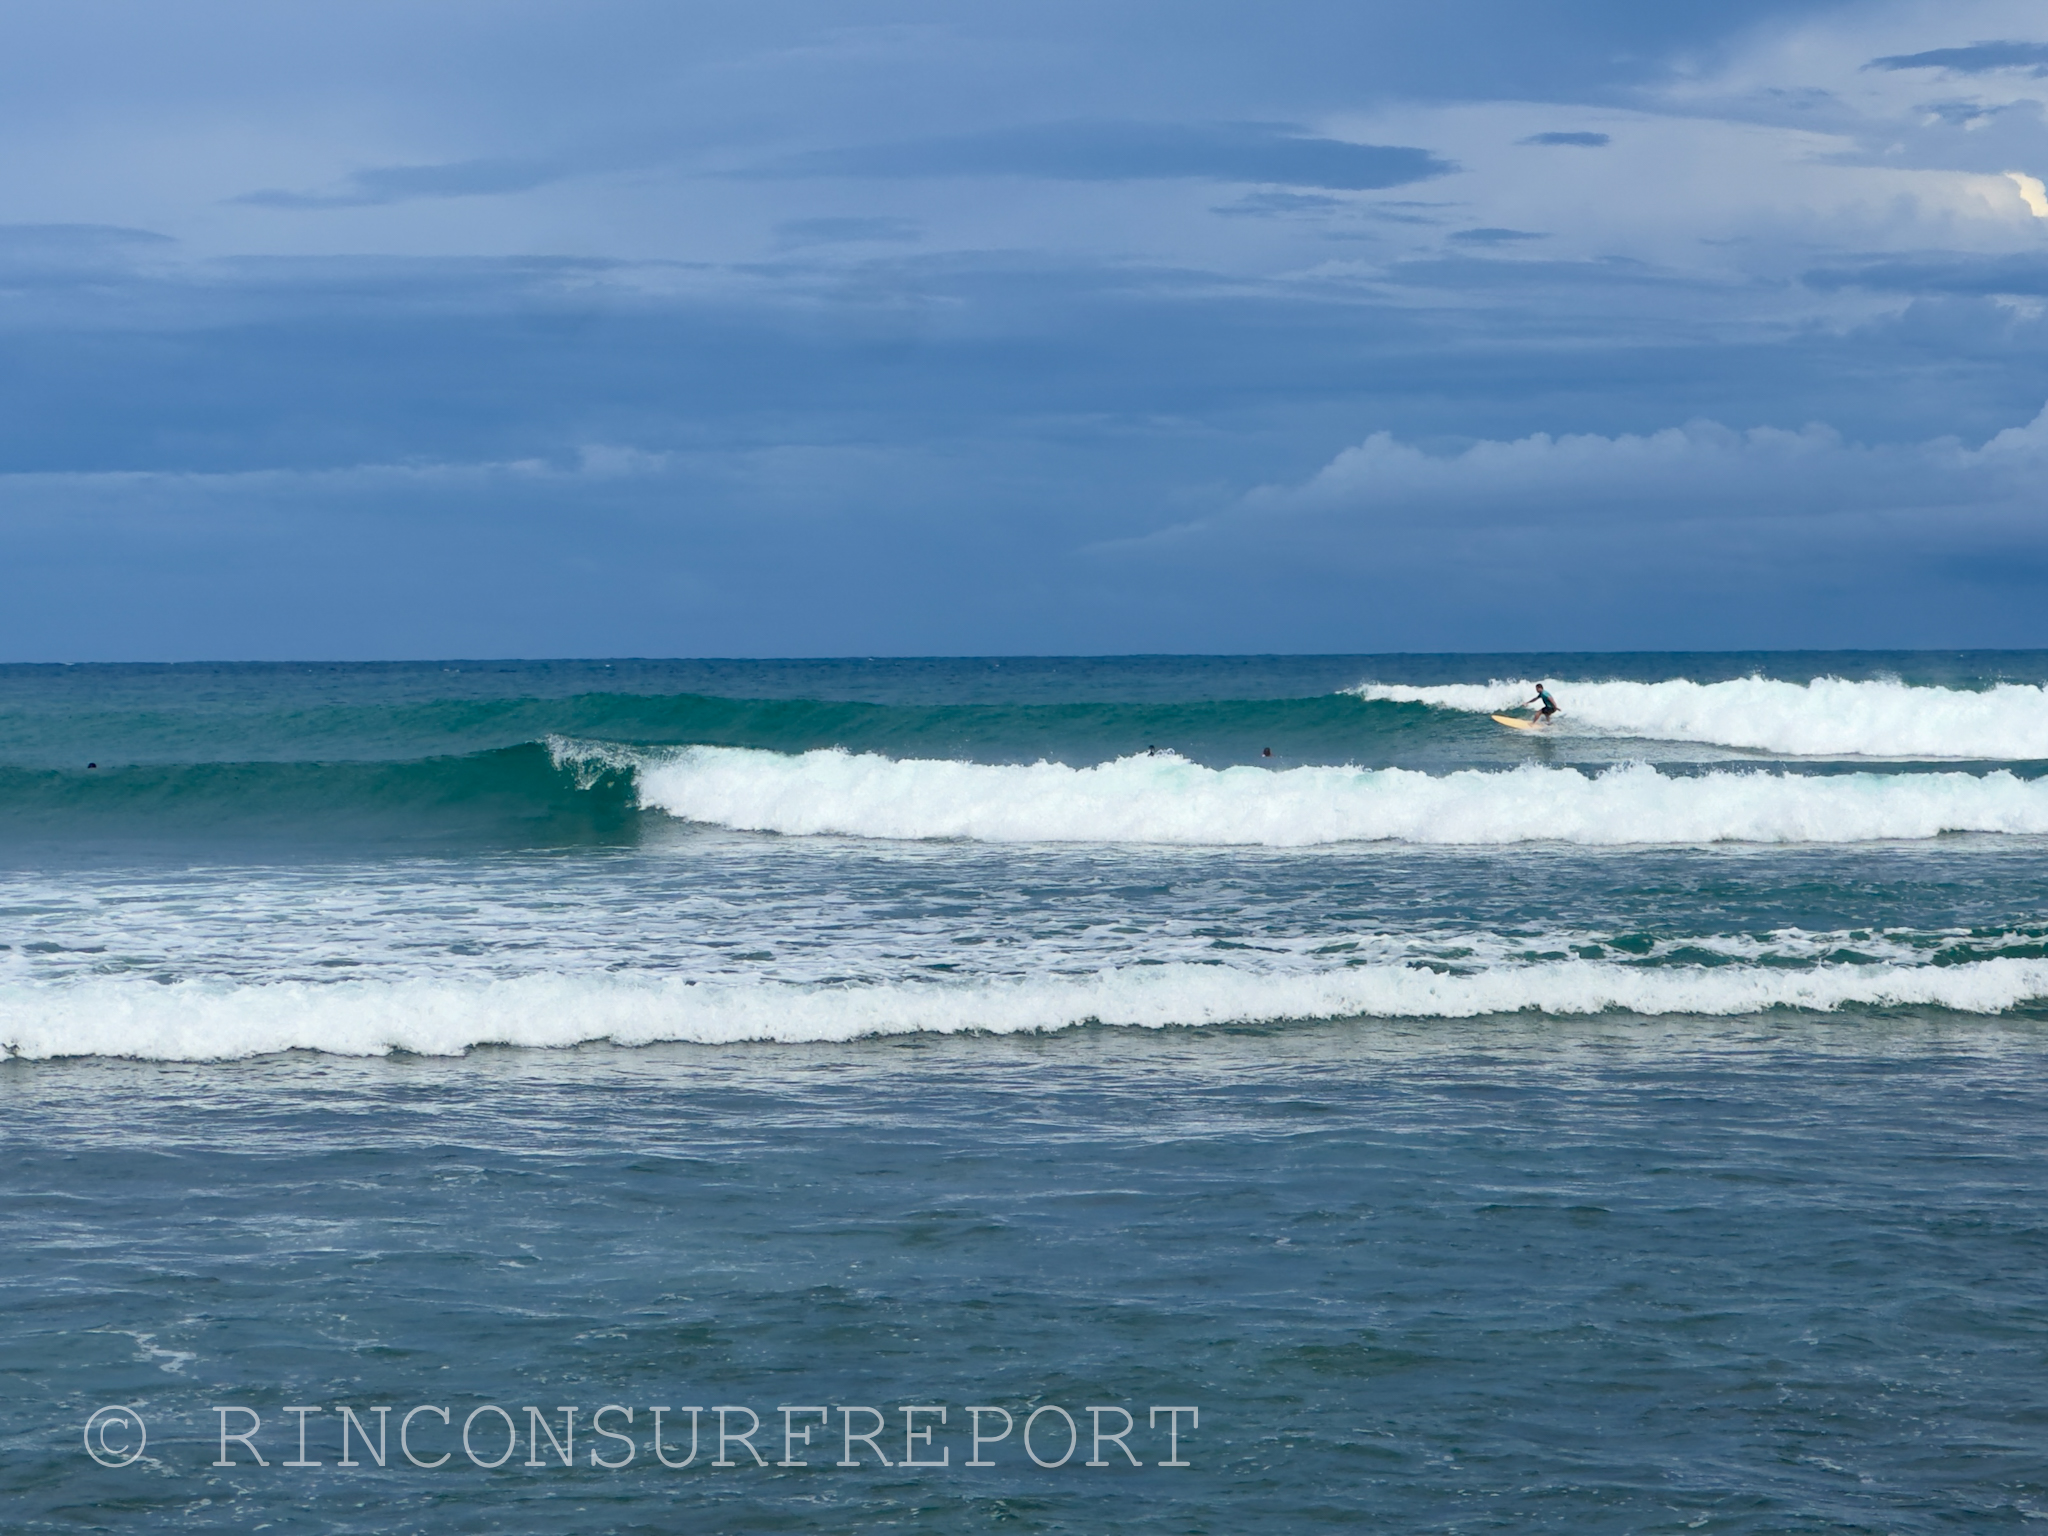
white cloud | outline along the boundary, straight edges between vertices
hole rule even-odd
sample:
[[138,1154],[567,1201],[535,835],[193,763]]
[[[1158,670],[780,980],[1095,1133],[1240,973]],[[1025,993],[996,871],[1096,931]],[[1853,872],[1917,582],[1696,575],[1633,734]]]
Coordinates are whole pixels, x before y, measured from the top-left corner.
[[1819,423],[1792,430],[1762,426],[1741,432],[1707,420],[1646,434],[1535,434],[1515,440],[1483,440],[1452,454],[1434,454],[1381,432],[1342,452],[1304,484],[1262,487],[1245,498],[1243,512],[1267,517],[1334,512],[1371,516],[1454,516],[1483,524],[1715,516],[1734,519],[2007,505],[2027,508],[2043,524],[2038,492],[2048,474],[2048,406],[2030,422],[2002,431],[1976,449],[1950,437],[1909,444],[1860,444]]
[[2006,172],[2006,176],[2015,184],[2022,199],[2035,218],[2048,219],[2048,191],[2041,179],[2018,172]]

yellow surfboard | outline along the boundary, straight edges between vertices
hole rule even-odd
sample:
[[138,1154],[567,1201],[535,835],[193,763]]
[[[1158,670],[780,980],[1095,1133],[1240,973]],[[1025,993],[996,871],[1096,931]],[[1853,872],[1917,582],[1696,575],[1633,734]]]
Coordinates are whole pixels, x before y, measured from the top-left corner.
[[1527,730],[1539,728],[1541,723],[1538,719],[1527,719],[1501,714],[1492,714],[1492,719],[1506,726],[1520,730]]

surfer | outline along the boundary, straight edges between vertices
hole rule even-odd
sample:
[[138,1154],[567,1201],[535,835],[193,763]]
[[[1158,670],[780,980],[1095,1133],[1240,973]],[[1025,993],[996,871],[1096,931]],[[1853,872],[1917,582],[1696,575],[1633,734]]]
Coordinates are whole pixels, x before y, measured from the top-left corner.
[[1535,718],[1535,724],[1546,723],[1551,717],[1559,713],[1558,707],[1540,680],[1535,686],[1537,695],[1525,703],[1524,707],[1540,703],[1541,707]]

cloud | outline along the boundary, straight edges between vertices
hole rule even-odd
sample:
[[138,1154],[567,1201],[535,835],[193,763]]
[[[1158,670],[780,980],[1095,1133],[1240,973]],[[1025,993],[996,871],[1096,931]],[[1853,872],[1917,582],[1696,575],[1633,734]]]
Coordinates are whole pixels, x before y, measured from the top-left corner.
[[1872,60],[1865,68],[1889,71],[1929,68],[1965,74],[1974,74],[2006,69],[2030,68],[2036,77],[2048,76],[2048,44],[2016,41],[1990,41],[1959,47],[1937,49],[1911,54],[1886,56]]
[[[1633,642],[1684,616],[1708,643],[1741,644],[1796,607],[1814,639],[1883,627],[1939,589],[1967,633],[1973,604],[1923,539],[1923,585],[1789,593],[1876,556],[1828,553],[1818,520],[1897,515],[1894,481],[1941,491],[1916,443],[1953,431],[1975,444],[2048,398],[2048,241],[2006,171],[2048,173],[2039,88],[2024,60],[1981,74],[1863,70],[1870,57],[2031,30],[2023,10],[1739,0],[1718,7],[1411,7],[1398,18],[1331,0],[1272,15],[1239,0],[1222,9],[953,9],[914,39],[854,47],[837,23],[882,13],[630,5],[621,13],[514,7],[481,54],[432,6],[372,25],[358,9],[298,8],[241,52],[227,11],[103,39],[46,7],[78,45],[16,52],[75,66],[29,73],[0,106],[18,175],[12,217],[108,221],[0,237],[0,468],[308,471],[306,480],[179,482],[195,527],[234,504],[236,535],[187,553],[188,592],[151,581],[179,549],[169,530],[131,548],[60,515],[74,488],[6,483],[11,509],[45,496],[53,523],[39,619],[0,617],[0,641],[56,644],[66,598],[127,570],[131,596],[93,619],[112,653],[160,653],[182,610],[221,615],[217,644],[301,651],[297,611],[329,605],[338,652],[401,644],[351,599],[411,567],[445,630],[403,644],[448,648],[503,609],[507,644],[533,648],[1300,648],[1544,641],[1627,561],[1655,576],[1659,605],[1583,638]],[[1295,485],[1374,429],[1430,462],[1351,499],[1238,507],[1249,485]],[[1177,573],[1165,544],[1089,586],[1074,551],[1088,540],[1126,540],[1239,510]],[[2036,547],[2005,492],[1957,513],[1987,568],[2021,570]],[[1652,466],[1667,427],[1688,445],[1610,494],[1555,468],[1587,434]],[[1521,600],[1522,575],[1472,593],[1497,544],[1516,558],[1568,559],[1570,587]],[[732,624],[671,630],[660,583],[692,577],[715,589]],[[324,467],[372,464],[554,465],[526,470],[319,482]],[[1689,572],[1721,569],[1726,532],[1775,594],[1703,593]],[[1520,444],[1545,431],[1554,447],[1485,486],[1463,444]],[[1813,416],[1839,436],[1774,460],[1747,429]],[[767,506],[818,518],[800,538],[746,533]],[[294,599],[258,624],[233,599],[289,586]],[[480,549],[511,551],[502,588],[466,572]],[[263,532],[305,514],[327,531],[305,548]],[[1239,573],[1276,599],[1253,607],[1228,596]],[[609,573],[550,599],[588,561]],[[1990,471],[1963,461],[1959,484],[1985,491]]]
[[1340,509],[1462,515],[1481,522],[1548,521],[1559,504],[1577,508],[1580,520],[1651,517],[1664,522],[1680,511],[1738,518],[1762,508],[1772,517],[1893,507],[1945,507],[2027,496],[2048,471],[2048,407],[2026,425],[2006,429],[1975,450],[1950,437],[1912,444],[1868,445],[1852,442],[1830,427],[1733,429],[1704,420],[1645,434],[1534,434],[1515,440],[1483,440],[1452,453],[1431,453],[1382,431],[1338,455],[1312,478],[1298,486],[1270,486],[1251,493],[1245,505],[1265,513]]
[[917,221],[903,218],[846,216],[842,217],[818,217],[786,221],[776,225],[777,241],[786,248],[843,243],[913,243],[922,239],[922,227]]
[[2035,218],[2048,219],[2048,189],[2039,178],[2017,172],[2005,172],[2006,177],[2015,183],[2021,197]]
[[1247,194],[1233,203],[1212,208],[1211,212],[1228,217],[1274,218],[1297,214],[1321,213],[1346,206],[1343,200],[1326,195],[1291,192],[1267,191]]
[[170,237],[144,229],[110,225],[75,223],[25,224],[0,224],[0,268],[46,270],[127,261],[147,250],[162,250],[177,243]]
[[234,204],[283,209],[326,209],[377,206],[421,199],[492,195],[522,192],[563,178],[571,173],[562,167],[536,162],[505,159],[476,159],[438,164],[376,167],[355,173],[334,191],[315,194],[274,189],[254,191],[228,200]]
[[110,281],[131,275],[153,257],[168,256],[178,243],[171,238],[145,229],[101,224],[0,224],[0,279],[12,293],[4,296],[19,299],[31,293],[38,320],[46,324],[57,317],[44,301],[51,290],[98,290]]
[[163,245],[174,243],[170,237],[149,230],[122,226],[80,223],[0,224],[0,252],[103,250],[112,247]]
[[[1466,252],[1454,252],[1443,256],[1394,262],[1385,269],[1385,281],[1402,287],[1467,292],[1474,297],[1504,295],[1526,296],[1541,289],[1552,303],[1567,302],[1586,308],[1574,318],[1588,333],[1594,328],[1595,308],[1613,314],[1616,296],[1625,289],[1651,293],[1689,292],[1697,299],[1712,292],[1708,285],[1619,256],[1586,261],[1524,259],[1510,262]],[[1477,231],[1481,248],[1502,243],[1498,232]],[[1505,231],[1510,243],[1523,231]]]
[[1859,288],[1877,291],[1985,295],[2048,295],[2048,257],[2035,254],[1997,257],[1947,256],[1873,261],[1854,266],[1810,270],[1802,276],[1808,286],[1825,291]]
[[1227,509],[1136,539],[1104,542],[1092,554],[1108,568],[1145,572],[1156,588],[1255,608],[1282,601],[1312,612],[1350,597],[1363,627],[1391,617],[1417,650],[1443,641],[1473,649],[1486,635],[1542,632],[1550,642],[1605,648],[1630,639],[1679,646],[1698,636],[1776,644],[1932,644],[1944,635],[1971,635],[1991,644],[2027,644],[2037,583],[2048,571],[2048,520],[2041,515],[2039,487],[2048,476],[2048,408],[1976,447],[1951,437],[1904,443],[1860,443],[1825,425],[1738,430],[1707,420],[1645,433],[1528,434],[1439,452],[1383,431],[1340,453],[1307,480],[1258,488]]
[[[1857,524],[1833,554],[1812,518],[1855,519],[1854,498],[1914,453],[1826,441],[1771,462],[1758,444],[1723,502],[1685,493],[1725,429],[1691,428],[1693,457],[1606,490],[1538,452],[1485,480],[1476,460],[1431,483],[1447,435],[1511,447],[1557,421],[1592,424],[1611,461],[1689,415],[1804,411],[1827,390],[1832,409],[1888,410],[1916,438],[2023,389],[2043,398],[2040,333],[1989,302],[1954,300],[1923,343],[1805,337],[1766,346],[1645,344],[1630,321],[1546,329],[1519,288],[1418,312],[1349,292],[1330,302],[1183,273],[896,255],[883,249],[851,285],[835,274],[735,288],[723,275],[663,296],[644,272],[393,262],[275,263],[201,329],[191,311],[223,286],[209,270],[157,279],[175,323],[138,334],[23,333],[0,380],[0,450],[19,467],[244,468],[252,473],[16,477],[0,482],[0,566],[17,573],[20,602],[0,616],[0,654],[125,656],[864,651],[1455,648],[1552,644],[2029,643],[2022,581],[2040,543],[1966,505],[1951,554],[1907,539],[1918,574],[1855,588],[1890,525]],[[1423,462],[1403,483],[1263,509],[1239,506],[1246,484],[1299,485],[1366,418]],[[2007,359],[1979,365],[1960,352],[1961,311],[2007,326]],[[1145,533],[1224,506],[1243,515],[1203,536],[1145,544]],[[1589,268],[1587,279],[1612,315],[1629,296]],[[1834,512],[1817,500],[1833,465],[1847,464]],[[1122,537],[1122,553],[1082,553],[1089,541]]]
[[748,172],[754,176],[824,178],[1026,177],[1058,181],[1199,180],[1280,184],[1340,190],[1373,190],[1410,184],[1451,173],[1458,167],[1421,148],[1361,143],[1315,136],[1285,124],[1254,122],[1186,124],[1115,121],[1076,121],[993,130],[887,144],[818,150],[789,157]]

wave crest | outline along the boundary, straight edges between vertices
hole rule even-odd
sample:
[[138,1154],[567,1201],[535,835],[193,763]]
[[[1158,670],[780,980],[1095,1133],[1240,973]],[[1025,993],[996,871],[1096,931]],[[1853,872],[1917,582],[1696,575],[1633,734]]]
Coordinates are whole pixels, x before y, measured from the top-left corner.
[[[1836,843],[1929,838],[1948,832],[2048,834],[2048,781],[2024,780],[2003,769],[1982,776],[1963,773],[1805,775],[1754,771],[1669,775],[1645,765],[1623,765],[1595,775],[1531,764],[1504,771],[1463,770],[1437,776],[1409,770],[1318,767],[1210,769],[1167,754],[1133,757],[1080,769],[1053,763],[1013,766],[889,758],[830,749],[794,755],[744,749],[696,747],[639,761],[639,802],[685,820],[747,831],[901,839],[1302,847],[1371,840],[1467,846],[1551,841],[1597,846],[1709,843]],[[556,742],[557,761],[576,763],[583,748]]]
[[9,988],[0,998],[0,1050],[25,1059],[101,1056],[162,1060],[240,1059],[295,1049],[359,1057],[405,1051],[447,1057],[487,1044],[550,1049],[603,1041],[625,1046],[659,1043],[832,1042],[911,1033],[1031,1033],[1088,1024],[1148,1028],[1344,1018],[1465,1019],[1532,1011],[1548,1016],[1631,1015],[1729,1017],[1782,1008],[1824,1013],[1848,1006],[1917,1006],[1993,1015],[2048,996],[2048,959],[1993,959],[1947,967],[1827,966],[1804,972],[1749,967],[1641,969],[1593,961],[1546,962],[1474,975],[1446,975],[1403,967],[1349,968],[1317,975],[1278,976],[1185,964],[1102,971],[1093,976],[965,984],[899,983],[862,986],[702,985],[674,979],[544,975],[488,981],[241,985],[98,980],[63,987]]
[[[1585,728],[1646,739],[1703,743],[1795,755],[2022,761],[2048,760],[2048,686],[2004,683],[1979,691],[1908,685],[1895,680],[1854,681],[1824,676],[1802,684],[1754,676],[1712,684],[1679,679],[1657,682],[1556,682],[1552,685],[1569,729]],[[1520,705],[1533,692],[1528,682],[1496,681],[1485,684],[1418,687],[1364,683],[1348,691],[1365,700],[1425,704],[1444,709],[1488,714]]]

